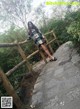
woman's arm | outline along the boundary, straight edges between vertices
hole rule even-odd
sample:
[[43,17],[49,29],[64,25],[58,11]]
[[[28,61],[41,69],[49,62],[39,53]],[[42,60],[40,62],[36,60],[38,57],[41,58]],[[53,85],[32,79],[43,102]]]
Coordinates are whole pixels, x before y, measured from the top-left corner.
[[28,38],[26,39],[30,40],[31,38],[30,31],[28,29]]
[[43,35],[42,36],[45,40],[45,36]]

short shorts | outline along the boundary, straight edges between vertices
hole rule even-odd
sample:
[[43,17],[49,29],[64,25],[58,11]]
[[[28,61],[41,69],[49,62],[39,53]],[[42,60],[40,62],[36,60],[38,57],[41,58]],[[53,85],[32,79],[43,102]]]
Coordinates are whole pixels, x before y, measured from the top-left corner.
[[36,45],[39,47],[41,46],[41,44],[45,43],[44,38],[43,39],[42,34],[36,34],[33,36],[33,40],[34,40]]

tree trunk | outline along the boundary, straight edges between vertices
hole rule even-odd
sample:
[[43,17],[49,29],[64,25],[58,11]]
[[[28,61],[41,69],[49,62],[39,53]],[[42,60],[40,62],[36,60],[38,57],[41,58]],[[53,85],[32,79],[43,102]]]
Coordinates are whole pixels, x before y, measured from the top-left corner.
[[16,93],[13,87],[6,76],[2,70],[0,70],[0,77],[2,78],[2,82],[5,89],[9,95],[13,97],[13,101],[16,106],[18,109],[22,109],[23,104],[22,103],[20,99]]

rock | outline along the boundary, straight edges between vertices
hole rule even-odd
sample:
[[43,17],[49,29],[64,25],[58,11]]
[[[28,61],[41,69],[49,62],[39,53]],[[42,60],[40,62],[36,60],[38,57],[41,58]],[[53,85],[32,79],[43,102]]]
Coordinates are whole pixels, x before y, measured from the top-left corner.
[[[80,57],[76,51],[73,47],[72,42],[69,41],[61,46],[59,48],[56,52],[55,55],[56,56],[58,60],[55,62],[51,62],[47,63],[43,70],[42,71],[34,87],[34,89],[31,104],[36,106],[34,107],[37,109],[80,109]],[[35,92],[37,93],[34,93]]]

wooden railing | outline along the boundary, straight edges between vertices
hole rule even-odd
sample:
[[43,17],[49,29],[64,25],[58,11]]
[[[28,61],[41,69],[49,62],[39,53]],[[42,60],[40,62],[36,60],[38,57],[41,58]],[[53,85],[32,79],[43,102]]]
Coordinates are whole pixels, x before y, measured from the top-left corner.
[[[14,101],[15,104],[17,108],[22,109],[22,105],[23,106],[21,101],[19,97],[16,93],[13,87],[7,77],[9,76],[21,66],[24,64],[26,64],[27,67],[29,71],[29,73],[33,73],[34,72],[32,66],[29,61],[29,59],[33,56],[38,53],[40,53],[41,56],[45,62],[46,63],[47,63],[46,58],[43,52],[41,51],[43,50],[38,49],[28,56],[25,55],[25,53],[21,47],[21,45],[28,43],[27,42],[27,40],[26,40],[22,42],[8,43],[4,43],[0,44],[0,48],[3,47],[12,47],[16,46],[18,51],[20,54],[23,60],[13,68],[8,71],[9,72],[4,73],[1,68],[0,71],[0,83],[2,83],[5,89],[9,95],[13,97]],[[50,44],[53,42],[56,42],[59,46],[59,43],[55,34],[52,30],[51,32],[49,32],[43,35],[45,36],[51,34],[53,37],[53,39],[49,41],[48,41],[46,37],[45,38],[47,43],[46,44],[49,48],[52,53],[53,53],[53,50]]]

